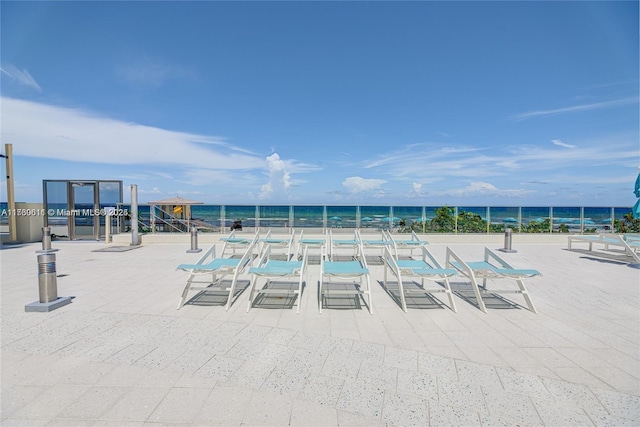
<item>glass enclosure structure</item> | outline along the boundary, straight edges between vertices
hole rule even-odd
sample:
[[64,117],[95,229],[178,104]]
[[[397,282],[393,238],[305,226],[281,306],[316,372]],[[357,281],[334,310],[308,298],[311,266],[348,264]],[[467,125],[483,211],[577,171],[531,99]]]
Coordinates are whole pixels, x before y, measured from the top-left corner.
[[[392,230],[398,232],[408,232],[412,231],[429,233],[438,232],[465,233],[503,233],[507,227],[518,233],[605,232],[611,230],[613,222],[622,218],[631,211],[631,207],[541,207],[473,206],[451,207],[431,206],[382,206],[328,205],[201,205],[193,207],[193,217],[210,225],[210,229],[202,231],[226,231],[238,225],[248,228],[259,228],[339,229]],[[147,205],[139,205],[139,216],[143,226],[148,222],[150,213]],[[441,227],[429,226],[433,222],[441,220],[443,215],[448,215],[450,222]]]
[[[66,237],[70,240],[87,239],[99,240],[104,234],[105,222],[105,208],[115,207],[122,205],[123,191],[122,181],[91,180],[43,180],[43,206],[45,210],[44,224],[51,227],[51,233],[59,237]],[[116,224],[117,219],[112,217],[113,225]]]

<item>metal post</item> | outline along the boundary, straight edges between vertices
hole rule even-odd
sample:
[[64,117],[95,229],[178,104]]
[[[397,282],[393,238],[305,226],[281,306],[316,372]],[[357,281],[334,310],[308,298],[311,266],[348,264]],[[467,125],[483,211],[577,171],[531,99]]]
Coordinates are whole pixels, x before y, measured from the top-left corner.
[[111,243],[111,227],[112,215],[108,212],[105,217],[105,244],[107,244]]
[[28,304],[24,307],[26,312],[48,312],[70,303],[73,297],[58,297],[57,292],[56,259],[56,255],[52,252],[37,255],[38,269],[39,301]]
[[198,248],[198,231],[196,226],[192,224],[191,229],[191,249],[186,251],[188,253],[195,253],[202,252],[200,251],[203,250]]
[[504,248],[499,249],[500,251],[508,253],[514,253],[518,251],[512,249],[512,229],[508,227],[505,230]]
[[[10,212],[15,212],[16,208],[15,202],[14,181],[12,148],[12,144],[5,144],[5,155],[3,156],[6,160],[6,175],[7,197],[7,207]],[[8,215],[9,233],[9,241],[13,242],[17,242],[17,219],[15,214]]]
[[138,234],[138,208],[137,185],[132,183],[131,188],[131,225],[132,239],[131,246],[135,246],[140,244],[140,240]]
[[51,246],[51,227],[49,226],[45,226],[47,227],[42,227],[42,248],[41,250],[37,250],[36,253],[46,253],[58,251],[58,249],[52,249]]
[[57,289],[56,266],[55,254],[49,253],[38,255],[38,271],[39,293],[39,299],[40,303],[48,303],[57,299]]

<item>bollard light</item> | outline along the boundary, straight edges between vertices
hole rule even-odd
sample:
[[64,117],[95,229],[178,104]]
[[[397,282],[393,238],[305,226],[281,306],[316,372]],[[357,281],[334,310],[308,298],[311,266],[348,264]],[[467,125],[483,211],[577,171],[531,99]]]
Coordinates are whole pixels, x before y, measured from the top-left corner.
[[41,254],[37,256],[38,266],[39,301],[25,305],[25,312],[48,312],[70,303],[73,297],[58,297],[57,292],[56,259],[55,253],[50,252]]
[[190,253],[197,253],[202,251],[198,247],[198,231],[196,226],[192,224],[191,229],[191,249],[190,249],[185,252]]
[[52,227],[48,226],[46,227],[42,227],[42,248],[41,250],[37,250],[36,253],[46,253],[58,251],[58,249],[52,249],[51,246],[51,228]]
[[518,251],[512,249],[512,229],[508,227],[505,230],[504,244],[504,248],[498,249],[500,251],[508,253],[514,253]]

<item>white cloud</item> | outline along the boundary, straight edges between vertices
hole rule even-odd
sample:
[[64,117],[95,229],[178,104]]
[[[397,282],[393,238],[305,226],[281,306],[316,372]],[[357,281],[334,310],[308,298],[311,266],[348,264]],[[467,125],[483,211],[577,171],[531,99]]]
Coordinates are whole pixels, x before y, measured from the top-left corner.
[[274,153],[267,157],[266,161],[269,172],[269,181],[262,186],[261,192],[259,197],[262,199],[266,199],[276,197],[284,197],[288,196],[288,191],[291,185],[291,179],[289,174],[287,171],[287,166],[277,153]]
[[13,143],[15,155],[94,163],[128,165],[166,165],[207,169],[234,170],[263,169],[265,165],[262,158],[230,144],[220,137],[179,132],[111,119],[84,110],[67,108],[2,97],[2,135],[4,142]]
[[575,145],[565,143],[558,139],[554,139],[550,141],[555,145],[567,148],[577,148],[577,146]]
[[561,108],[555,109],[533,111],[517,114],[512,116],[512,119],[519,121],[537,117],[547,116],[568,113],[594,110],[617,107],[638,103],[638,97],[631,97],[629,98],[625,98],[614,100],[588,104],[584,104]]
[[344,180],[342,184],[345,187],[352,193],[356,193],[373,190],[381,190],[381,186],[387,182],[387,181],[380,179],[367,179],[357,176],[353,177],[349,177]]
[[8,65],[0,67],[0,72],[4,74],[12,79],[17,81],[21,84],[41,92],[42,90],[40,86],[26,69],[20,70],[16,67],[12,65],[8,64]]
[[415,182],[413,182],[412,185],[412,191],[416,194],[421,194],[422,192],[422,188],[423,184]]
[[470,183],[468,186],[460,189],[456,189],[444,192],[446,194],[462,197],[485,196],[510,197],[522,197],[533,192],[531,190],[517,189],[501,189],[490,183],[478,181]]

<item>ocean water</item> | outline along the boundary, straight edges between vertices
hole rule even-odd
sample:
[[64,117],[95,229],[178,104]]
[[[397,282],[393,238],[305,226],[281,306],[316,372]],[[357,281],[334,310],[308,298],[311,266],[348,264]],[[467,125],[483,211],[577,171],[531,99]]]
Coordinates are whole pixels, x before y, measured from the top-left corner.
[[[388,228],[390,224],[397,226],[402,220],[408,225],[412,223],[435,218],[438,206],[403,206],[305,205],[296,206],[278,205],[266,205],[262,206],[250,205],[195,205],[191,207],[192,217],[208,223],[215,227],[229,226],[235,221],[241,221],[244,227],[279,227],[292,226],[298,228],[316,228],[329,227],[352,228],[359,226],[365,228]],[[552,217],[555,224],[565,224],[569,227],[580,227],[581,215],[584,216],[584,228],[603,227],[611,224],[612,219],[622,219],[624,215],[632,211],[630,207],[508,207],[461,206],[453,208],[459,212],[471,212],[494,224],[510,224],[540,222]],[[147,225],[150,221],[150,205],[139,205],[139,219]],[[8,223],[8,214],[6,202],[0,202],[0,223]],[[47,209],[62,210],[66,209],[66,204],[48,204]],[[52,223],[66,221],[63,217],[58,216],[48,218]],[[76,205],[76,209],[90,209],[94,206],[88,205]],[[130,204],[122,204],[122,208],[131,211]]]

